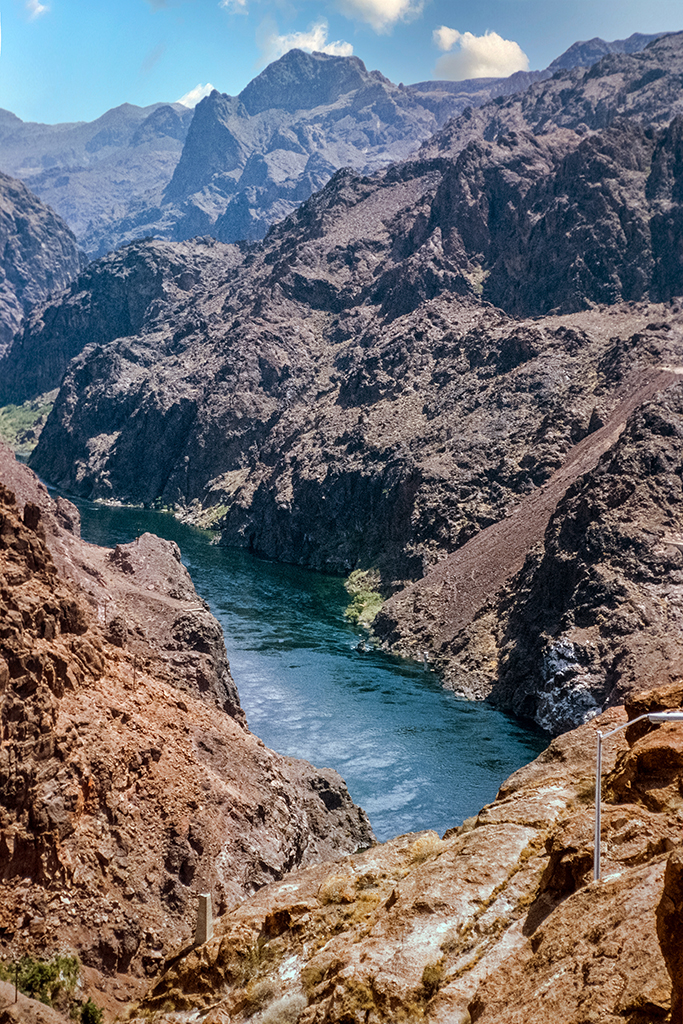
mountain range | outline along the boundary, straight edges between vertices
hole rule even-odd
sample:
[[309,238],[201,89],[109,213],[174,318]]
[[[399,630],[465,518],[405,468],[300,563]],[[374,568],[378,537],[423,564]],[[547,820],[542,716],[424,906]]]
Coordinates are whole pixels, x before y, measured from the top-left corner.
[[[579,444],[625,410],[621,428],[636,408],[622,402],[629,389],[649,401],[648,374],[667,366],[661,386],[676,388],[683,266],[676,240],[680,230],[683,33],[658,39],[638,54],[609,54],[590,69],[574,68],[453,120],[412,159],[365,177],[344,169],[256,245],[227,245],[206,237],[192,242],[138,241],[92,264],[63,297],[34,311],[0,368],[9,389],[56,387],[66,369],[60,393],[30,462],[41,475],[74,494],[174,507],[181,515],[218,528],[225,543],[242,545],[264,555],[345,574],[357,569],[378,571],[386,595],[421,577],[484,531],[511,516],[521,500],[549,484]],[[574,671],[567,704],[536,695],[523,711],[552,729],[564,728],[637,685],[636,665],[614,676]],[[482,682],[474,663],[460,666],[473,680],[469,690],[496,688],[505,707],[516,703],[516,688],[493,657]],[[554,649],[546,629],[537,651],[539,670],[550,691],[566,683],[567,673],[542,669]],[[517,556],[541,540],[546,524],[541,518]],[[597,446],[575,472],[591,470],[605,450]],[[621,639],[612,633],[604,642],[612,658]],[[666,530],[653,508],[651,530]],[[408,634],[414,612],[400,613]],[[553,625],[559,643],[565,618]]]
[[69,224],[88,256],[96,257],[148,234],[180,241],[206,232],[225,242],[262,238],[273,221],[281,220],[345,165],[366,173],[406,157],[439,128],[463,110],[522,90],[562,68],[591,64],[607,53],[631,53],[658,37],[635,34],[623,41],[576,43],[545,71],[518,72],[509,78],[394,85],[378,71],[368,71],[360,59],[291,51],[268,67],[235,98],[214,91],[192,111],[179,104],[156,104],[143,108],[124,103],[91,123],[47,125],[25,123],[8,111],[0,111],[0,169],[22,180]]

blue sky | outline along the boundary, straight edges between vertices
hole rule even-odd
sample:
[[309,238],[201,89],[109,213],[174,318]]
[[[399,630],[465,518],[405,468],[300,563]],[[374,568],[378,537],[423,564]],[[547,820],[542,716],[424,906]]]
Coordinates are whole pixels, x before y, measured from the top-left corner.
[[463,73],[508,73],[521,67],[542,68],[577,39],[626,37],[632,33],[683,30],[682,0],[494,0],[330,0],[327,4],[302,0],[0,0],[2,39],[0,58],[0,106],[27,120],[54,122],[93,119],[124,101],[141,105],[179,99],[200,85],[210,83],[221,91],[236,94],[270,61],[293,44],[358,55],[370,68],[377,68],[394,81],[413,82],[436,77],[463,77]]

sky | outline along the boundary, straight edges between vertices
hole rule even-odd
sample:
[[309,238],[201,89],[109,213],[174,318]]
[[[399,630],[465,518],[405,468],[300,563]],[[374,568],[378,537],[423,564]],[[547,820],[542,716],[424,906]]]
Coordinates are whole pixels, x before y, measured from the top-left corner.
[[146,104],[182,100],[191,105],[211,87],[235,95],[264,67],[292,46],[360,57],[370,69],[378,69],[394,82],[410,83],[430,79],[507,75],[517,70],[542,69],[574,42],[598,36],[611,41],[633,34],[683,30],[682,0],[428,0],[223,0],[0,0],[0,106],[27,121],[54,123],[94,119],[120,103]]

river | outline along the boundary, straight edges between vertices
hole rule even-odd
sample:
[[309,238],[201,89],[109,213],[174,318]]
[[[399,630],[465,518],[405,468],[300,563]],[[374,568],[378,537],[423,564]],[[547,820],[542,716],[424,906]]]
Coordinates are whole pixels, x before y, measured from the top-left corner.
[[223,627],[230,665],[251,730],[278,752],[336,769],[345,779],[353,799],[367,811],[378,839],[427,828],[443,833],[493,799],[499,786],[510,773],[536,756],[549,739],[484,703],[464,701],[443,689],[434,675],[423,668],[377,651],[361,652],[356,648],[363,634],[349,625],[342,614],[349,600],[341,580],[295,567],[261,560],[245,552],[212,545],[210,534],[179,522],[169,515],[145,510],[113,507],[78,500],[84,540],[111,547],[148,530],[178,543],[196,587]]

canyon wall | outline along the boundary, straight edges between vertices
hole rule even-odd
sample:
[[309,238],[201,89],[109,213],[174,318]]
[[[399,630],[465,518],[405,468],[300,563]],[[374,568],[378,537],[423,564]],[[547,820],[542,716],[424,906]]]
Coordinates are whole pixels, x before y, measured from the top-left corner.
[[276,754],[249,732],[229,670],[220,628],[196,593],[175,545],[147,534],[113,550],[94,548],[78,538],[78,511],[63,498],[54,503],[43,486],[2,447],[0,537],[2,636],[0,640],[0,909],[0,956],[48,955],[57,950],[78,953],[97,1002],[118,1010],[156,973],[165,957],[193,939],[199,893],[211,892],[215,909],[223,910],[294,867],[352,851],[373,841],[369,823],[336,773]]

